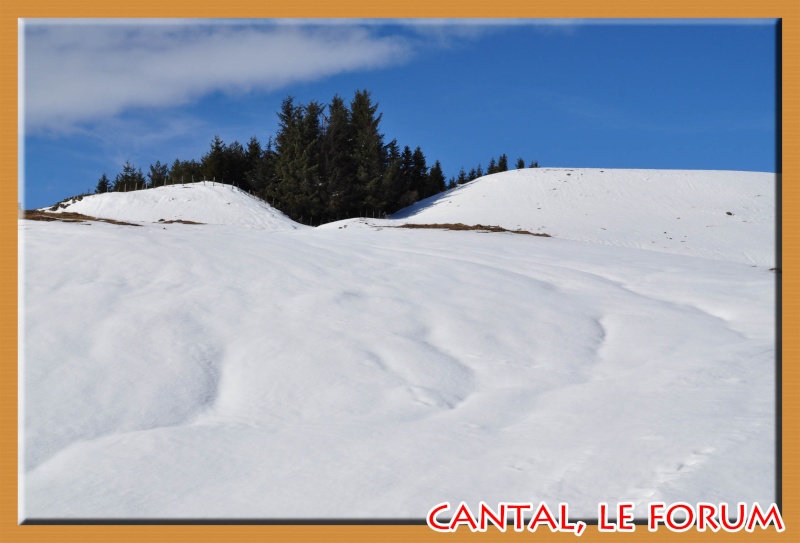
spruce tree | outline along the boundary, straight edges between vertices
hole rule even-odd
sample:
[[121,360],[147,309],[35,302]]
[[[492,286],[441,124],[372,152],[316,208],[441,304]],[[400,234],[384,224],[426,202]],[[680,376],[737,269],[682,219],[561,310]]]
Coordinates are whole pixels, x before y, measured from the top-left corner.
[[463,167],[462,167],[459,172],[458,176],[456,179],[457,184],[464,184],[468,182],[468,180],[467,176]]
[[497,165],[495,160],[493,156],[487,168],[487,175],[490,175],[498,172]]
[[149,187],[151,188],[164,185],[167,178],[168,178],[169,174],[168,166],[157,161],[154,165],[151,164],[147,175],[149,179]]
[[246,190],[251,189],[245,178],[245,174],[249,169],[249,161],[247,152],[243,146],[238,141],[234,140],[231,144],[227,145],[224,155],[222,175],[221,179],[224,183],[238,186]]
[[503,172],[508,171],[508,162],[507,155],[505,154],[501,154],[497,164],[497,172]]
[[320,118],[322,110],[318,103],[312,102],[307,106],[295,106],[293,97],[289,97],[283,101],[279,118],[279,128],[276,138],[276,171],[279,182],[275,187],[275,193],[282,206],[282,210],[295,220],[300,220],[305,223],[311,222],[312,217],[319,218],[321,209],[319,198],[318,176],[319,162],[318,152],[321,133],[321,125]]
[[411,166],[409,174],[411,189],[418,193],[418,199],[422,199],[426,198],[432,194],[428,185],[428,169],[426,163],[426,159],[420,147],[417,146],[412,155],[411,162]]
[[109,191],[111,185],[110,181],[104,172],[98,181],[95,191],[96,194],[105,193]]
[[392,140],[387,146],[387,168],[384,174],[382,182],[381,198],[383,202],[383,211],[390,214],[398,210],[402,207],[401,200],[406,189],[402,169],[402,158],[396,140]]
[[520,157],[520,158],[517,159],[516,165],[516,169],[523,169],[525,168],[525,164],[524,159]]
[[254,169],[257,163],[260,159],[263,153],[263,150],[261,144],[255,136],[251,136],[250,140],[248,142],[246,153],[247,171]]
[[419,200],[419,193],[414,190],[412,186],[413,154],[409,146],[405,145],[400,156],[400,174],[402,181],[403,189],[400,201],[400,206],[405,207]]
[[[125,192],[135,190],[135,184],[138,180],[136,167],[128,161],[126,161],[121,172],[115,178],[112,191]],[[137,173],[141,175],[141,170]]]
[[354,128],[351,122],[350,111],[342,98],[337,93],[327,107],[328,111],[320,145],[320,176],[324,179],[327,189],[328,198],[327,203],[327,215],[334,220],[348,216],[352,210],[357,209],[359,196],[354,187],[355,174],[354,151]]
[[278,181],[276,170],[276,163],[277,157],[274,149],[272,136],[270,137],[266,145],[254,167],[246,175],[247,182],[256,195],[272,204],[272,203],[279,204],[275,200]]
[[356,91],[350,106],[351,122],[353,129],[353,154],[355,173],[354,179],[355,191],[364,195],[359,199],[365,209],[370,205],[374,206],[379,204],[381,180],[386,165],[384,138],[379,127],[382,114],[377,114],[378,103],[373,105],[369,91]]
[[215,135],[211,143],[209,152],[202,157],[201,164],[202,172],[205,179],[211,180],[222,181],[225,173],[225,167],[227,147],[219,135]]
[[446,189],[445,181],[445,177],[442,170],[440,162],[437,160],[431,168],[428,174],[428,182],[429,192],[428,196],[440,193]]

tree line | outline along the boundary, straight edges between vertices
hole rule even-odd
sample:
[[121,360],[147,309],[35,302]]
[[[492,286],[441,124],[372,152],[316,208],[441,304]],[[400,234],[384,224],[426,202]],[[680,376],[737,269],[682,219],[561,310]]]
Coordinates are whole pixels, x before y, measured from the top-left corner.
[[[485,174],[480,164],[468,172],[463,169],[447,181],[438,160],[430,167],[421,148],[400,147],[395,138],[387,143],[380,127],[382,117],[368,90],[359,90],[348,104],[337,94],[326,106],[316,101],[299,105],[291,95],[283,100],[278,115],[278,131],[263,146],[254,135],[245,147],[237,141],[227,144],[217,135],[212,140],[209,151],[199,160],[176,160],[169,166],[158,161],[150,166],[146,175],[128,160],[112,182],[103,172],[94,192],[141,190],[165,185],[211,180],[234,185],[268,202],[294,220],[313,225],[356,216],[385,216],[423,199],[485,175],[508,170],[508,159],[504,153],[496,162],[492,157]],[[524,169],[525,162],[520,157],[515,165]],[[538,167],[538,163],[532,161],[528,167]]]

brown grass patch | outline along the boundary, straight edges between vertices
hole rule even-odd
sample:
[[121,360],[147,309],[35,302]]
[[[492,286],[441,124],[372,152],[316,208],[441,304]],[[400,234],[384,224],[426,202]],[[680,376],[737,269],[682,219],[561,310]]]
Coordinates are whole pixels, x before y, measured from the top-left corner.
[[142,225],[120,221],[94,217],[72,212],[55,213],[46,211],[36,210],[26,210],[21,214],[23,219],[39,221],[49,221],[72,222],[80,223],[91,222],[102,222],[119,225],[138,226]]
[[169,220],[159,219],[158,223],[161,224],[172,224],[176,223],[180,224],[199,225],[205,224],[206,223],[202,223],[193,221],[177,219],[178,220]]
[[398,226],[398,228],[423,229],[467,230],[473,230],[489,232],[507,232],[519,234],[523,234],[541,237],[551,237],[549,234],[532,232],[524,230],[509,230],[498,226],[472,225],[466,225],[462,223],[441,223],[439,224],[406,224]]

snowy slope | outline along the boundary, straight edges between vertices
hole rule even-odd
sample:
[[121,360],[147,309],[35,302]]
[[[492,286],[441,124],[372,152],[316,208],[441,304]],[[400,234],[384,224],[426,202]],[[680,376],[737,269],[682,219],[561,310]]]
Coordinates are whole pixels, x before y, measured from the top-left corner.
[[[625,245],[517,235],[389,228],[397,221],[350,221],[317,228],[271,230],[225,225],[196,226],[149,224],[158,213],[126,217],[144,223],[142,229],[106,224],[19,222],[23,262],[23,518],[421,518],[439,502],[567,501],[573,517],[595,517],[597,501],[650,501],[769,502],[775,501],[775,273],[746,262],[646,250]],[[740,242],[742,254],[754,255],[774,240],[745,236]],[[650,205],[650,191],[626,195],[626,209]],[[500,222],[465,214],[446,222]],[[464,196],[492,177],[449,194]],[[630,222],[616,239],[622,240],[638,226]],[[525,212],[512,205],[506,213],[523,216]]]
[[743,262],[771,267],[775,265],[775,233],[776,178],[774,174],[748,172],[540,168],[510,171],[483,177],[453,190],[424,200],[395,214],[393,218],[418,224],[462,222],[468,224],[498,225],[506,228],[543,232],[561,238]]
[[235,187],[206,182],[200,183],[164,186],[152,189],[129,192],[115,192],[86,196],[79,200],[68,201],[64,207],[59,207],[55,212],[73,212],[95,217],[131,222],[153,222],[175,220],[183,220],[211,224],[218,224],[272,230],[291,230],[305,227],[290,219],[281,212]]

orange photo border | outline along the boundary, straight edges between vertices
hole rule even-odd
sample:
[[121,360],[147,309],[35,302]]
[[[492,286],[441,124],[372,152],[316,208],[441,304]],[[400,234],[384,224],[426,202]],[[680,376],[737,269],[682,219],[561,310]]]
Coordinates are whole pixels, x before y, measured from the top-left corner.
[[[5,181],[0,186],[0,315],[0,526],[1,542],[46,542],[235,541],[239,542],[286,541],[424,541],[505,540],[569,541],[576,536],[542,529],[534,533],[498,532],[472,533],[464,529],[450,534],[435,533],[426,526],[323,525],[143,525],[121,526],[62,525],[58,526],[18,525],[18,303],[18,239],[16,218],[18,162],[18,22],[19,18],[183,18],[190,17],[395,18],[404,17],[433,18],[457,17],[510,18],[781,18],[782,22],[782,172],[782,210],[797,208],[800,200],[797,178],[800,173],[800,107],[797,96],[800,85],[800,3],[795,0],[728,1],[678,0],[650,4],[634,0],[567,0],[536,3],[526,0],[507,0],[500,5],[470,0],[408,0],[401,6],[364,0],[335,3],[307,0],[281,3],[233,0],[222,3],[203,0],[167,2],[155,0],[140,0],[133,5],[87,0],[64,3],[53,0],[1,0],[0,11],[0,173]],[[670,532],[665,529],[650,534],[642,525],[630,536],[598,532],[596,525],[587,527],[581,541],[643,540],[652,542],[699,540],[764,542],[800,540],[800,419],[797,412],[800,405],[800,332],[798,328],[798,280],[791,274],[797,271],[799,219],[784,210],[782,226],[782,318],[782,514],[787,530],[781,534],[772,529],[752,533]]]

